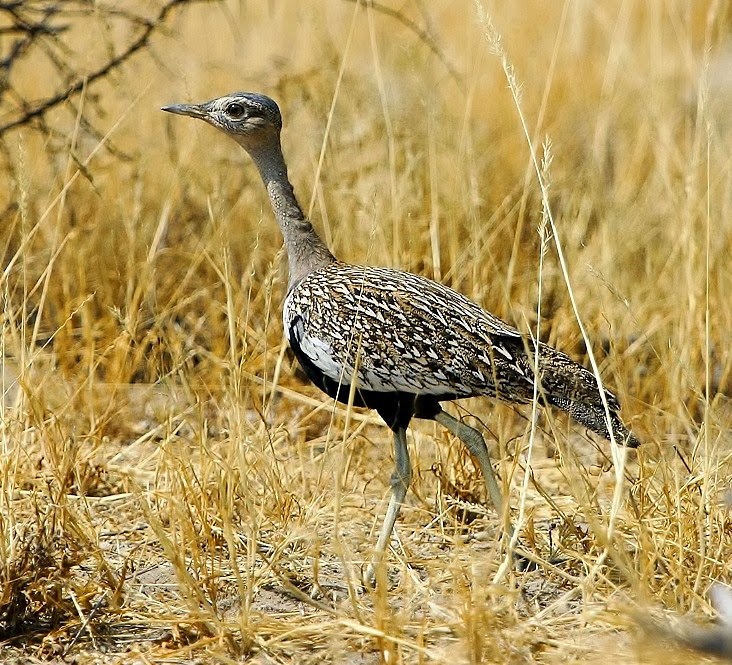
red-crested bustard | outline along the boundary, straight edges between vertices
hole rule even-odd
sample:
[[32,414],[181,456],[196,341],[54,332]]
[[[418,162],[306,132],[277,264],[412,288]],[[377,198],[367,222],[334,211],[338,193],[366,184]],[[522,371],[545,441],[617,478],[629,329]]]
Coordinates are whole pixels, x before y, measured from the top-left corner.
[[[440,402],[483,395],[517,403],[531,402],[534,392],[533,343],[515,329],[459,293],[422,276],[388,268],[351,265],[336,259],[305,217],[289,181],[280,141],[282,117],[275,101],[258,93],[237,92],[200,104],[180,104],[163,107],[164,111],[199,118],[227,134],[249,153],[261,175],[283,236],[289,263],[289,285],[283,308],[284,327],[290,346],[309,379],[331,397],[342,402],[375,409],[394,433],[395,469],[391,479],[392,495],[365,580],[373,584],[376,566],[386,548],[412,477],[405,433],[412,417],[435,420],[460,439],[477,460],[494,507],[503,516],[503,500],[482,434],[441,409]],[[609,411],[605,410],[594,374],[553,348],[539,344],[540,399],[569,413],[576,421],[609,440],[608,423],[617,442],[634,448],[639,442],[618,418],[619,402],[608,390],[604,394]]]

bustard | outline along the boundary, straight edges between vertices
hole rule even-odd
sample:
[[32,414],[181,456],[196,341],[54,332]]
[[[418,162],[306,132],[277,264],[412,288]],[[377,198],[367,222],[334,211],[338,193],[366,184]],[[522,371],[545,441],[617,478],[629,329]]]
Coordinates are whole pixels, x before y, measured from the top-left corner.
[[[534,392],[533,343],[512,327],[452,289],[421,276],[389,268],[351,265],[337,260],[313,228],[298,203],[288,176],[280,141],[282,118],[276,102],[261,94],[237,92],[202,103],[164,106],[163,111],[199,118],[233,138],[252,158],[266,187],[275,216],[283,234],[289,265],[289,284],[283,308],[284,329],[291,348],[309,379],[335,400],[375,409],[394,433],[395,469],[391,479],[391,497],[365,581],[372,584],[410,483],[411,469],[405,433],[412,418],[434,419],[462,441],[477,461],[494,507],[503,517],[503,498],[492,469],[487,448],[481,433],[442,410],[441,401],[485,395],[516,403],[531,402]],[[609,425],[616,442],[635,448],[639,442],[620,420],[617,397],[605,390],[606,413],[594,375],[562,353],[542,343],[538,346],[540,393],[544,402],[562,409],[587,428],[610,440]]]

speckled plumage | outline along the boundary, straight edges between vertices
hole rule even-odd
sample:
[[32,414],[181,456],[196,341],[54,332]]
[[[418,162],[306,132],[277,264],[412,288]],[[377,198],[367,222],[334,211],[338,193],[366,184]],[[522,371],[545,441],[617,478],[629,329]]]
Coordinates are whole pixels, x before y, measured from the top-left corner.
[[[533,345],[515,329],[454,290],[424,277],[398,270],[333,262],[311,273],[293,287],[288,294],[283,307],[284,326],[289,342],[326,376],[343,387],[342,394],[347,397],[355,375],[357,389],[374,392],[400,392],[432,397],[438,401],[484,395],[510,402],[523,403],[531,401],[534,391]],[[541,343],[539,360],[542,394],[547,401],[569,412],[594,431],[608,438],[602,403],[593,374],[561,352]],[[617,440],[636,444],[620,421],[615,417],[611,420]],[[611,414],[620,409],[614,394],[605,392]]]
[[[237,141],[250,154],[264,182],[278,223],[283,234],[289,265],[289,287],[282,314],[287,339],[308,377],[327,394],[343,402],[376,409],[394,433],[395,469],[392,479],[392,495],[372,561],[365,574],[366,582],[373,582],[377,565],[386,547],[411,478],[411,468],[406,441],[406,428],[413,417],[433,419],[461,439],[477,460],[493,503],[511,531],[510,520],[504,515],[502,495],[491,466],[487,448],[480,433],[442,410],[440,401],[483,395],[520,404],[534,399],[534,345],[518,331],[456,291],[418,275],[386,268],[358,266],[337,261],[303,214],[289,181],[280,143],[281,117],[277,103],[261,94],[238,92],[200,104],[185,104],[163,107],[166,111],[202,119]],[[591,430],[609,439],[607,420],[616,442],[635,447],[639,442],[625,427],[617,414],[620,408],[616,397],[605,390],[606,411],[594,375],[562,353],[541,343],[539,347],[540,399],[562,409]]]
[[283,310],[284,327],[291,343],[296,343],[330,378],[351,385],[355,373],[358,388],[380,392],[401,391],[417,394],[467,396],[494,392],[494,378],[499,385],[498,394],[508,396],[522,392],[526,380],[518,369],[514,372],[522,381],[506,381],[510,374],[504,368],[513,358],[503,349],[502,340],[520,338],[520,334],[460,294],[442,285],[417,275],[380,267],[358,266],[335,262],[308,275],[291,290],[286,299]]

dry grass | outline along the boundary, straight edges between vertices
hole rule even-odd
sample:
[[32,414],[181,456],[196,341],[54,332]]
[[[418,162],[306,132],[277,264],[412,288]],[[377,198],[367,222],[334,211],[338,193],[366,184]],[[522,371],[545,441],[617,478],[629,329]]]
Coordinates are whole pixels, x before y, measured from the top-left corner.
[[[605,381],[619,392],[625,416],[646,444],[613,471],[610,450],[552,412],[541,415],[529,455],[530,412],[478,400],[454,408],[485,426],[515,513],[523,515],[521,539],[540,564],[523,574],[502,569],[495,514],[484,510],[481,478],[459,445],[430,424],[415,423],[410,440],[417,472],[378,591],[361,593],[357,581],[388,497],[392,437],[373,414],[336,407],[303,381],[283,343],[279,314],[285,281],[278,233],[254,170],[237,147],[201,124],[157,112],[163,103],[204,99],[236,89],[260,90],[279,99],[286,119],[285,148],[299,197],[340,258],[397,266],[443,280],[526,330],[537,328],[542,197],[519,121],[519,110],[472,1],[393,4],[436,35],[444,55],[462,78],[458,82],[422,41],[392,17],[343,1],[228,3],[195,7],[154,43],[155,58],[140,56],[96,90],[95,122],[110,130],[103,142],[85,135],[67,109],[48,119],[58,133],[53,141],[19,130],[4,138],[2,191],[3,402],[0,459],[0,626],[7,661],[144,662],[367,663],[688,662],[689,653],[644,634],[636,618],[689,615],[703,624],[712,613],[706,594],[713,582],[731,578],[732,523],[726,498],[731,470],[732,215],[731,10],[728,2],[485,3],[521,89],[520,106],[539,156],[546,136],[551,138],[548,196],[577,304]],[[541,270],[541,337],[588,362],[551,237]],[[75,45],[81,70],[94,58],[94,30],[79,28]],[[43,87],[43,62],[24,92]]]

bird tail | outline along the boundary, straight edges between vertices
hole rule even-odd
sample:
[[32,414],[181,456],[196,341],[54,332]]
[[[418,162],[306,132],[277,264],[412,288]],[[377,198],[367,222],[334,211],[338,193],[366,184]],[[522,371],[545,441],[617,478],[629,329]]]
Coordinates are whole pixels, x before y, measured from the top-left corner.
[[[598,404],[591,404],[581,401],[569,399],[561,396],[549,395],[547,400],[555,406],[567,412],[572,418],[596,433],[610,440],[610,435],[608,431],[607,415],[598,393]],[[623,423],[616,412],[609,408],[609,418],[613,436],[617,444],[624,445],[628,447],[635,448],[639,446],[640,442],[637,438]],[[606,396],[610,395],[606,391]],[[608,407],[610,403],[608,399]]]
[[[593,373],[564,354],[542,343],[539,353],[539,371],[543,396],[548,403],[565,411],[575,420],[606,439],[612,440],[608,428],[608,416]],[[639,446],[640,442],[619,418],[620,405],[614,394],[605,389],[604,393],[608,411],[611,431],[616,443],[634,448]],[[526,362],[533,363],[531,359],[527,357]]]

